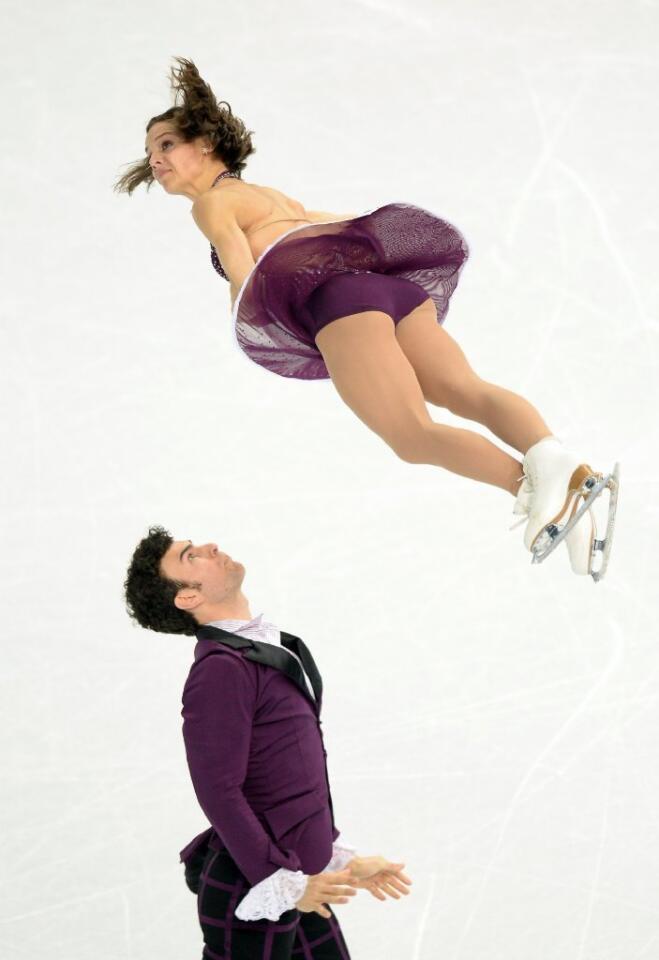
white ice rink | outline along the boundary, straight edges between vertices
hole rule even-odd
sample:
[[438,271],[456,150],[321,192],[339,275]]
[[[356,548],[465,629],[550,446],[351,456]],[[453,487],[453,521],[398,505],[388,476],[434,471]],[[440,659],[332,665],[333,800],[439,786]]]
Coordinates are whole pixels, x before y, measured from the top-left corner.
[[[180,729],[180,694],[192,655],[193,639],[153,634],[132,626],[122,604],[122,582],[132,549],[151,523],[163,524],[179,538],[213,540],[248,567],[244,587],[253,609],[309,642],[325,680],[324,726],[338,827],[360,850],[404,861],[415,884],[408,899],[380,903],[365,893],[337,910],[354,960],[655,960],[659,959],[658,505],[659,3],[655,0],[410,0],[127,2],[2,2],[2,437],[2,800],[0,958],[6,960],[196,960],[202,953],[194,899],[184,884],[177,851],[206,824],[189,780]],[[480,375],[529,396],[564,441],[600,469],[623,466],[618,529],[608,576],[600,585],[571,574],[564,550],[532,568],[506,494],[441,471],[403,463],[342,404],[330,382],[295,382],[261,370],[238,351],[229,326],[229,287],[215,274],[184,197],[169,197],[157,186],[129,197],[111,192],[114,179],[143,152],[145,122],[171,105],[167,76],[174,55],[187,56],[255,134],[245,180],[276,186],[314,209],[362,212],[391,201],[414,202],[457,224],[472,249],[445,323]]]

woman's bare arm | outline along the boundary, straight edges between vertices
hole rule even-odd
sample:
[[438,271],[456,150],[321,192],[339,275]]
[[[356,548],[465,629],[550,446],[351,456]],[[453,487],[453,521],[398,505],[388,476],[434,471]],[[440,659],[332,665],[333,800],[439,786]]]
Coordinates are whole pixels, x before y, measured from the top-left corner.
[[[226,188],[221,191],[209,191],[203,194],[194,201],[191,211],[196,224],[215,248],[219,259],[230,282],[232,306],[244,281],[256,264],[245,235],[238,223],[238,213],[243,200],[241,195]],[[307,218],[315,223],[320,223],[352,219],[359,214],[337,214],[321,211],[306,211]]]
[[233,304],[242,284],[255,265],[255,261],[245,235],[237,221],[237,212],[241,202],[240,197],[234,196],[230,190],[225,189],[221,191],[209,191],[203,194],[194,201],[192,208],[193,219],[199,228],[213,245],[231,286],[231,300]]

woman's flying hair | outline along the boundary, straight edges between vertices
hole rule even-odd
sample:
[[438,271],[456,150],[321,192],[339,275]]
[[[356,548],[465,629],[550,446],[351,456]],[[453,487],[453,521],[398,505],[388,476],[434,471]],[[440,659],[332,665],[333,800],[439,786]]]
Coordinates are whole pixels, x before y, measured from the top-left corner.
[[[174,57],[178,66],[170,68],[170,81],[174,96],[174,105],[163,113],[151,118],[146,127],[146,133],[157,122],[170,121],[184,141],[189,142],[199,137],[205,137],[215,156],[223,162],[230,171],[240,174],[246,165],[246,158],[255,152],[251,137],[253,131],[248,131],[242,121],[232,113],[230,105],[224,101],[218,101],[211,88],[201,77],[194,63],[181,57]],[[125,192],[130,195],[139,184],[146,183],[148,189],[154,180],[149,161],[145,158],[132,163],[124,174],[115,182],[114,189],[118,192]]]

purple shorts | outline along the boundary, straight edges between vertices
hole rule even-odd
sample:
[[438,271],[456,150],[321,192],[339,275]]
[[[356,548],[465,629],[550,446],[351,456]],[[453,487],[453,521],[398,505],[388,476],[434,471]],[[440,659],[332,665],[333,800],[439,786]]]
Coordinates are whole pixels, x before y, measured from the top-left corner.
[[353,272],[335,275],[315,289],[305,304],[305,326],[314,340],[320,330],[335,319],[369,310],[376,310],[388,314],[395,324],[430,297],[425,290],[412,281],[396,276],[367,272]]

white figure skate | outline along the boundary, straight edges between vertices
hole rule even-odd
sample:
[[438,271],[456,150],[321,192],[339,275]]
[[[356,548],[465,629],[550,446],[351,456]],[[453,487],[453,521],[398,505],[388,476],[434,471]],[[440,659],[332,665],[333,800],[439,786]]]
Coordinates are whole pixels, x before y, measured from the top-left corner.
[[[540,563],[550,555],[562,540],[566,541],[572,569],[575,573],[592,576],[594,582],[602,579],[608,566],[615,522],[619,481],[619,464],[615,466],[614,471],[604,477],[563,449],[556,438],[548,437],[533,446],[524,457],[524,477],[513,512],[529,514],[524,538],[525,544],[533,554],[533,563]],[[606,533],[604,539],[598,540],[592,505],[605,489],[609,489],[609,507]]]

